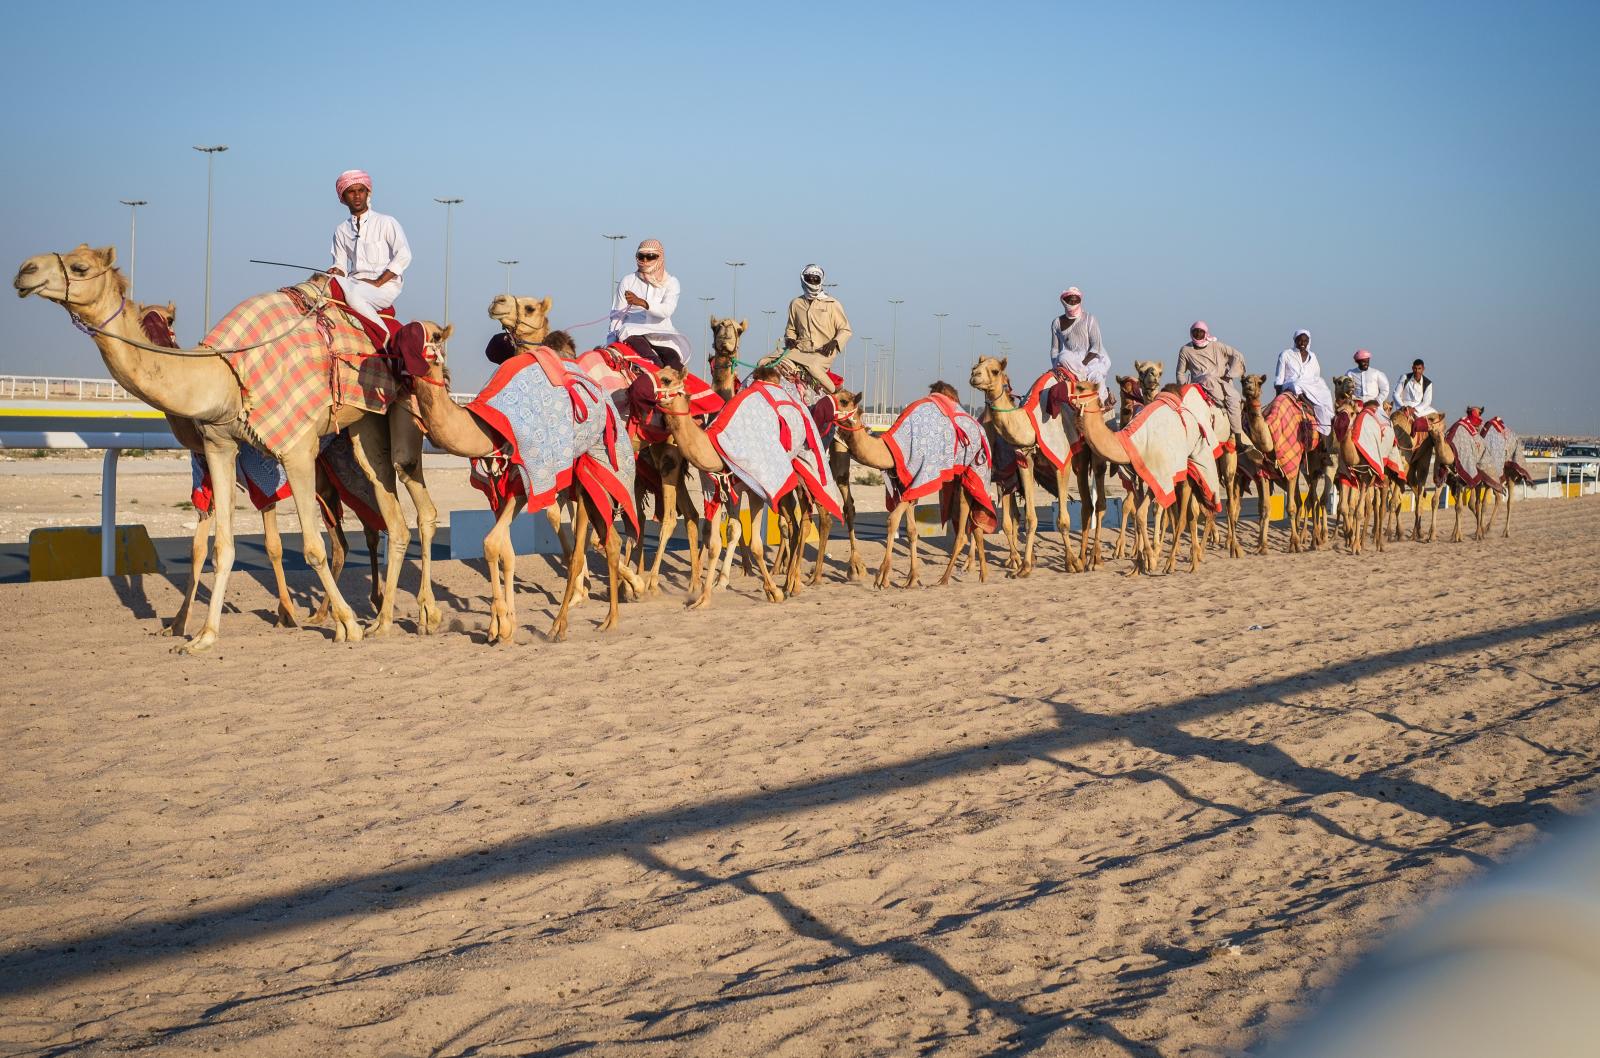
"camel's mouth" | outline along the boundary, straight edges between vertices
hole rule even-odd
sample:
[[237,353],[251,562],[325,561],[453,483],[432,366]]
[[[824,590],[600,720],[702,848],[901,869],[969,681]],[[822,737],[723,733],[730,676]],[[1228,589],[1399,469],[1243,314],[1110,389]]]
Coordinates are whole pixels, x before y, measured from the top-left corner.
[[48,280],[24,287],[21,283],[14,283],[19,298],[24,298],[41,290],[48,285]]

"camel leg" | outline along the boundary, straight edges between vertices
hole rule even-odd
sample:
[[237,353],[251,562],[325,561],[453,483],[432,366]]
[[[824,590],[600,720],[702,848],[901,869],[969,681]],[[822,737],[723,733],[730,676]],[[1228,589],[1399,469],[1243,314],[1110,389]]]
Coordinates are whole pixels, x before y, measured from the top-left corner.
[[[727,523],[727,504],[718,505],[716,512],[707,522],[705,537],[707,554],[704,577],[696,593],[692,593],[684,605],[688,609],[699,609],[708,605],[717,580],[717,566],[723,544],[724,527]],[[730,540],[729,545],[730,558],[735,549],[736,543]]]
[[[684,478],[680,476],[679,501],[679,513],[685,524],[685,530],[690,558],[690,584],[697,583],[702,573],[701,557],[700,521],[698,513],[694,510],[693,499],[684,483]],[[684,469],[684,476],[688,471],[687,462]]]
[[1191,511],[1186,483],[1176,486],[1177,497],[1173,512],[1173,528],[1171,549],[1162,571],[1167,574],[1174,572],[1176,565],[1178,548],[1185,528],[1189,527]]
[[[647,597],[660,595],[659,573],[664,554],[676,529],[679,516],[678,496],[681,490],[684,464],[682,459],[674,449],[670,454],[663,454],[660,463],[662,501],[659,513],[659,533],[657,547],[648,572],[645,576],[644,593]],[[641,573],[643,568],[641,555]]]
[[264,535],[264,547],[273,572],[278,605],[274,623],[279,627],[298,627],[299,623],[292,598],[289,593],[283,566],[283,545],[277,518],[276,504],[261,510]]
[[199,636],[176,648],[177,652],[188,654],[204,651],[215,644],[226,595],[226,586],[234,561],[233,513],[237,443],[231,436],[208,434],[205,438],[205,456],[213,487],[213,501],[215,544],[214,557],[214,582],[206,619]]
[[1506,486],[1507,490],[1506,499],[1506,516],[1502,534],[1502,538],[1510,538],[1510,531],[1512,500],[1514,494],[1515,482],[1511,480],[1507,480]]
[[891,574],[895,544],[900,523],[910,509],[910,505],[900,501],[889,513],[887,520],[887,533],[885,551],[880,567],[875,577],[874,586],[881,589],[887,586]]
[[302,548],[305,561],[315,570],[331,603],[330,612],[334,625],[334,641],[356,642],[363,638],[363,630],[343,596],[328,561],[320,522],[321,514],[316,498],[316,467],[315,460],[320,439],[307,433],[295,448],[284,454],[282,464],[288,479],[302,533]]
[[920,540],[919,527],[916,518],[915,506],[909,509],[906,521],[908,561],[908,575],[901,588],[908,588],[921,585],[920,578],[920,558],[918,549]]
[[410,532],[396,494],[396,473],[390,453],[387,420],[369,415],[361,418],[349,430],[357,463],[374,487],[376,499],[388,538],[385,557],[383,597],[376,617],[367,630],[367,634],[377,636],[387,633],[392,625],[394,602],[398,593],[398,579],[410,541]]
[[801,506],[797,492],[793,491],[780,503],[778,511],[780,523],[786,531],[788,548],[783,557],[784,579],[784,590],[787,597],[793,598],[801,592],[801,567],[803,563],[804,541],[804,530],[807,519]]
[[755,563],[757,573],[762,581],[763,589],[768,600],[775,603],[783,601],[784,592],[774,579],[766,558],[764,536],[760,523],[761,505],[752,494],[750,498],[751,526],[751,545],[748,549]]
[[183,637],[186,633],[189,615],[197,593],[208,551],[216,501],[213,493],[213,512],[197,512],[197,524],[191,540],[191,563],[189,577],[183,602],[171,621],[159,633],[164,636]]
[[[1020,563],[1013,568],[1012,576],[1022,578],[1029,576],[1034,569],[1038,527],[1037,496],[1037,484],[1034,479],[1030,467],[1018,467],[1022,511],[1022,531],[1023,537]],[[1006,504],[1008,546],[1015,552],[1018,543],[1015,521],[1011,514],[1011,506]]]
[[[575,546],[571,560],[568,564],[568,576],[562,601],[551,627],[547,633],[547,639],[552,642],[564,641],[567,635],[569,610],[577,593],[587,561],[585,553],[590,526],[590,504],[586,497],[580,497],[574,505],[574,525],[573,530]],[[616,604],[617,580],[609,578],[613,611]],[[608,564],[613,550],[608,548]],[[612,548],[617,546],[613,539]]]
[[524,506],[523,498],[514,496],[496,511],[496,520],[484,538],[483,549],[491,583],[491,618],[487,642],[491,645],[515,642],[515,555],[510,535],[510,529],[515,517]]
[[[606,618],[596,627],[603,632],[612,630],[620,624],[618,578],[620,545],[619,532],[614,524],[608,527],[604,544],[607,567],[608,597],[608,610]],[[596,523],[599,524],[599,519],[595,518]]]
[[1464,505],[1462,491],[1453,487],[1451,491],[1455,513],[1454,526],[1450,542],[1462,542],[1461,526],[1462,516],[1462,509]]
[[419,608],[418,631],[425,635],[432,635],[442,623],[442,612],[437,603],[432,584],[432,548],[438,525],[438,510],[427,488],[420,452],[414,460],[404,461],[398,459],[394,461],[398,478],[406,490],[416,511],[420,556],[420,582],[417,594]]
[[1106,483],[1107,469],[1106,464],[1091,460],[1091,478],[1094,489],[1093,532],[1093,540],[1090,552],[1091,560],[1088,569],[1098,569],[1101,564],[1101,541],[1106,505]]
[[[949,557],[944,573],[936,583],[939,587],[949,584],[958,556],[965,550],[969,529],[968,523],[970,502],[964,489],[958,489],[957,508],[952,534],[952,539]],[[908,577],[907,588],[912,583]]]

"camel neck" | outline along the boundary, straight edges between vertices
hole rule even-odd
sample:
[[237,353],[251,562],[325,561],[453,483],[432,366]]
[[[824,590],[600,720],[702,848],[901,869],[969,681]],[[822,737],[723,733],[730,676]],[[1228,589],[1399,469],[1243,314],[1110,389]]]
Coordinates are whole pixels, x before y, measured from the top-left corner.
[[72,306],[68,309],[91,329],[91,336],[116,382],[138,398],[165,413],[206,422],[228,422],[238,414],[241,399],[236,380],[221,358],[168,355],[146,350],[130,342],[148,343],[131,305],[115,289],[115,284],[109,284],[91,304]]

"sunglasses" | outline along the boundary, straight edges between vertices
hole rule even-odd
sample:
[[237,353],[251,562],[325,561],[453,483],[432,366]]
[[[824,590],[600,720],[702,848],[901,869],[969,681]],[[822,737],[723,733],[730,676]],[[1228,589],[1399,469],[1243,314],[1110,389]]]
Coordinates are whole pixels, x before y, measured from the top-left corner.
[[650,261],[659,259],[660,255],[653,253],[640,253],[636,255],[636,259],[642,261]]
[[1069,296],[1063,299],[1068,304],[1081,304],[1081,298],[1075,295]]

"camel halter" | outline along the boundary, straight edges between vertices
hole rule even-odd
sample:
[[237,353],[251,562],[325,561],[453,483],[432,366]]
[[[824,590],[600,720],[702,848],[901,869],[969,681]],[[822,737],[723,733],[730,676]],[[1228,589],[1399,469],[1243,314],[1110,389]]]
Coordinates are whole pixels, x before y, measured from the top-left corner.
[[836,415],[833,423],[835,427],[846,432],[859,432],[868,428],[864,423],[853,426],[847,425],[853,420],[857,419],[861,413],[861,407],[858,405],[850,411],[841,415]]
[[676,411],[665,407],[663,401],[683,397],[687,399],[684,387],[680,384],[676,388],[664,389],[657,386],[654,391],[653,401],[657,410],[665,415],[684,416],[689,416],[693,414],[692,410],[688,408],[682,411]]

